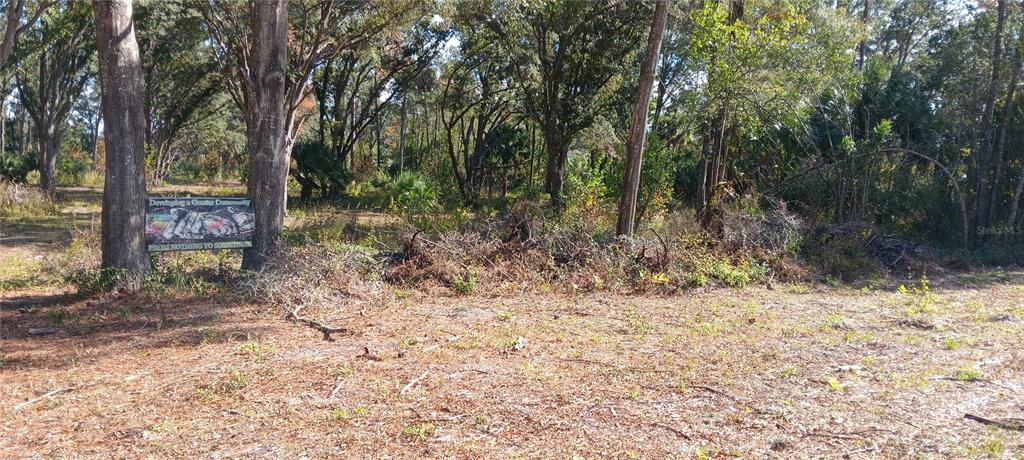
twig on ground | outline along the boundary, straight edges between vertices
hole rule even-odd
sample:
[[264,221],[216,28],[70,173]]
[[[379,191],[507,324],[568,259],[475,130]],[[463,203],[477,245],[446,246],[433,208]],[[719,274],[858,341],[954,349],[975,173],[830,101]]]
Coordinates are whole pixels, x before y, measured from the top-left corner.
[[688,385],[689,388],[699,389],[713,393],[722,396],[735,402],[739,402],[738,399],[722,391],[708,386],[698,385]]
[[341,389],[343,385],[344,381],[345,380],[339,377],[337,380],[337,383],[329,395],[328,399],[334,399],[337,395],[337,394]]
[[1018,419],[1014,418],[998,420],[994,419],[990,419],[967,413],[964,416],[965,419],[972,420],[983,424],[997,427],[1009,430],[1020,431],[1024,431],[1024,419]]
[[693,440],[690,436],[683,432],[677,429],[666,424],[656,422],[651,424],[651,426],[665,429],[674,433],[680,437],[687,440]]
[[369,360],[378,362],[383,360],[382,358],[376,355],[370,353],[368,346],[364,346],[363,353],[356,356]]
[[404,395],[404,394],[429,374],[429,369],[428,371],[424,371],[421,375],[415,378],[402,388],[400,392],[400,396]]
[[69,392],[74,390],[78,387],[66,387],[68,388],[59,389],[50,391],[42,395],[24,402],[17,405],[13,408],[15,411],[19,411],[24,408],[34,403],[61,393]]
[[638,372],[645,373],[668,373],[672,371],[666,370],[625,366],[621,366],[606,362],[581,358],[564,358],[561,360],[568,362],[574,362],[586,364],[600,365],[622,371]]
[[331,327],[319,321],[304,317],[299,315],[299,313],[304,307],[300,306],[288,312],[288,316],[291,320],[308,326],[322,333],[325,341],[333,342],[334,338],[330,335],[336,333],[347,335],[354,335],[353,331],[344,327],[337,328]]
[[841,454],[838,456],[845,459],[853,458],[851,457],[855,454],[869,452],[876,452],[878,448],[877,444],[872,446],[864,448],[852,450]]

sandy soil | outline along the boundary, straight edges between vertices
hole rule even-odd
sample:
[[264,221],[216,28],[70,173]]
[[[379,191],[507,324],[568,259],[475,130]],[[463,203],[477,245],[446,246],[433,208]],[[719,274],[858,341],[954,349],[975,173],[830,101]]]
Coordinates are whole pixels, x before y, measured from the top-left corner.
[[[891,292],[792,286],[712,291],[670,298],[591,295],[576,297],[522,294],[500,298],[409,296],[393,302],[332,311],[329,321],[354,331],[327,343],[316,331],[288,321],[272,307],[230,304],[213,299],[71,299],[52,292],[42,296],[7,294],[0,311],[0,420],[0,456],[351,457],[611,457],[634,458],[815,457],[886,458],[1018,457],[1024,453],[1021,433],[965,419],[965,414],[1000,420],[1024,418],[1024,294],[1021,273],[991,273],[936,288],[925,312],[908,313],[921,296]],[[51,327],[59,319],[60,333],[31,335],[29,329]]]

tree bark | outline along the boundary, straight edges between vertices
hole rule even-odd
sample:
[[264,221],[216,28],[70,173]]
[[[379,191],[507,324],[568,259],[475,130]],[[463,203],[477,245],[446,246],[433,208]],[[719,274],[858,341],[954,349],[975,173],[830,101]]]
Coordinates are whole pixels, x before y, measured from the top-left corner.
[[1007,220],[1007,229],[1011,231],[1004,232],[1004,241],[1009,241],[1015,227],[1017,224],[1017,218],[1019,206],[1024,189],[1024,168],[1022,168],[1013,196],[1009,213]]
[[400,123],[399,144],[398,148],[399,152],[398,173],[400,175],[404,172],[405,160],[405,140],[406,134],[407,112],[407,100],[408,96],[404,95],[402,99],[401,110]]
[[4,158],[6,153],[6,115],[5,111],[6,105],[6,91],[4,91],[3,98],[0,102],[0,159]]
[[622,236],[633,235],[636,219],[637,200],[647,127],[647,121],[656,67],[659,59],[662,37],[667,19],[668,0],[657,0],[655,8],[653,23],[649,37],[640,77],[638,94],[632,115],[627,146],[627,163],[617,225],[617,235]]
[[[975,196],[975,218],[976,228],[989,226],[988,205],[987,201],[990,184],[989,177],[991,159],[993,151],[994,127],[994,113],[1003,61],[1003,36],[1007,11],[1006,0],[997,0],[998,15],[991,61],[992,69],[986,92],[982,122],[982,134],[977,150],[978,157],[977,174],[977,190]],[[975,243],[982,241],[986,236],[981,233],[975,233]]]
[[[987,222],[991,225],[997,221],[999,205],[1003,202],[1001,198],[1002,193],[1006,147],[1008,134],[1012,121],[1012,115],[1016,113],[1017,95],[1017,88],[1019,84],[1024,63],[1024,32],[1018,36],[1018,43],[1013,57],[1010,83],[1007,89],[1004,102],[998,137],[993,140],[994,146],[994,151],[993,155],[995,163],[990,194],[987,215]],[[1018,16],[1022,19],[1021,24],[1024,24],[1024,1]]]
[[150,266],[146,251],[144,238],[146,185],[145,180],[145,120],[142,105],[143,84],[138,49],[132,19],[132,4],[130,0],[93,0],[99,58],[101,98],[106,146],[106,169],[101,220],[102,234],[102,267],[124,271],[117,287],[137,291]]
[[248,107],[247,144],[250,157],[249,162],[248,194],[252,200],[255,216],[255,228],[252,247],[244,251],[242,267],[248,270],[260,270],[280,249],[279,237],[284,228],[289,160],[286,117],[286,73],[288,58],[288,5],[286,0],[267,0],[255,2],[254,34],[252,48],[254,55],[252,81],[254,85],[255,98]]
[[49,130],[45,125],[38,128],[39,167],[40,175],[40,187],[49,197],[54,197],[56,193],[56,162],[59,151],[59,144],[62,136],[59,129],[51,126]]

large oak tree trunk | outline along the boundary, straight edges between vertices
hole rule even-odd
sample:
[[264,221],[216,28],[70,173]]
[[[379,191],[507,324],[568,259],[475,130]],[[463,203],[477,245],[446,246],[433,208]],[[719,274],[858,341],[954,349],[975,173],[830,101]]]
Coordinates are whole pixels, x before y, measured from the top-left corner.
[[118,287],[133,290],[138,289],[145,274],[150,268],[144,242],[144,203],[146,191],[144,164],[145,122],[142,104],[142,78],[138,47],[135,36],[132,18],[132,4],[130,0],[93,0],[99,58],[101,98],[106,146],[106,165],[102,212],[102,267],[123,270],[125,274]]
[[56,162],[59,150],[60,134],[54,129],[48,131],[46,128],[40,128],[38,140],[39,156],[40,186],[45,193],[54,198],[56,191]]
[[633,235],[636,219],[637,201],[644,148],[646,137],[648,114],[656,68],[660,53],[662,37],[667,19],[668,0],[657,0],[655,8],[653,24],[650,33],[640,76],[638,94],[632,115],[627,146],[627,163],[617,225],[617,235]]
[[252,199],[255,215],[255,229],[252,247],[244,251],[242,267],[249,270],[258,270],[279,251],[279,237],[284,228],[287,194],[287,179],[289,157],[286,118],[286,90],[288,7],[287,0],[268,0],[255,3],[255,42],[252,47],[255,52],[254,69],[255,100],[247,108],[247,146],[249,153],[249,174],[247,182],[248,195]]

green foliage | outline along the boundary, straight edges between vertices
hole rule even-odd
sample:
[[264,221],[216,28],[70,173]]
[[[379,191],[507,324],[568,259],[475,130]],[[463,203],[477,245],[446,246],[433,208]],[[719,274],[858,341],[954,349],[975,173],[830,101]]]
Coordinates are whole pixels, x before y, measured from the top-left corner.
[[422,215],[436,210],[438,203],[438,192],[436,186],[420,174],[413,172],[405,172],[396,179],[390,187],[390,193],[395,209],[406,215]]
[[290,171],[291,175],[301,186],[300,197],[311,198],[314,191],[322,197],[337,197],[344,194],[353,176],[344,163],[337,161],[336,157],[323,145],[313,142],[300,142],[294,146],[292,155],[295,165]]
[[83,295],[91,295],[109,291],[129,279],[130,274],[125,270],[112,267],[105,268],[88,268],[69,271],[64,274],[64,281],[76,288],[76,292]]
[[93,170],[95,166],[91,160],[90,156],[75,145],[65,143],[64,151],[58,156],[57,167],[57,180],[59,184],[66,185],[81,185],[85,180],[87,173]]
[[18,183],[26,183],[29,172],[38,167],[37,162],[38,157],[35,155],[29,155],[22,157],[14,155],[8,155],[0,154],[0,180]]
[[457,275],[453,278],[452,285],[453,289],[460,295],[469,295],[475,293],[477,289],[477,279],[478,273],[474,270],[467,270],[463,275]]

